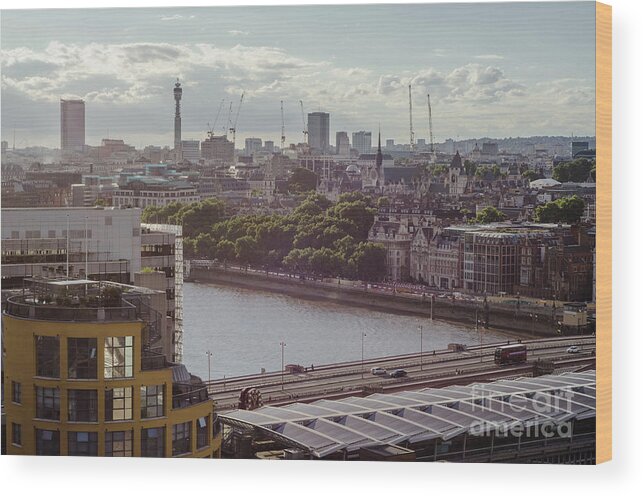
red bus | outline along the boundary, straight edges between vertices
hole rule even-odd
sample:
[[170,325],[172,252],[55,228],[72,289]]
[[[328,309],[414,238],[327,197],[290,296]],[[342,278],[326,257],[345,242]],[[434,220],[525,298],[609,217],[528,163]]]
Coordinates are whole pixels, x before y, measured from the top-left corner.
[[499,365],[522,363],[527,362],[527,347],[523,344],[516,344],[512,345],[507,345],[496,348],[494,358],[495,363]]

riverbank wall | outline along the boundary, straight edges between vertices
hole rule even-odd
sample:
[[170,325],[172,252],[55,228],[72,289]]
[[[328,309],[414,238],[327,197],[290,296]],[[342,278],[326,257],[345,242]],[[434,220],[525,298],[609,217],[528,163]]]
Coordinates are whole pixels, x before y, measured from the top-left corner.
[[294,277],[286,277],[260,272],[217,267],[192,268],[186,282],[197,282],[210,283],[278,293],[309,300],[325,300],[345,305],[362,307],[391,313],[410,314],[475,326],[477,317],[480,326],[508,332],[526,338],[557,335],[556,328],[556,321],[551,308],[535,308],[515,306],[510,307],[467,300],[385,292],[366,287],[354,287],[352,281],[322,281],[304,280]]

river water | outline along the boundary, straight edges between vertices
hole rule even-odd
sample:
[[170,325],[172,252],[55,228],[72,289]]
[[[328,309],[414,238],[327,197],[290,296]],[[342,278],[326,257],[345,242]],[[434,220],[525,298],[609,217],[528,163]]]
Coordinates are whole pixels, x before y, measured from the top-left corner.
[[[449,343],[478,344],[481,337],[473,329],[464,325],[431,320],[425,317],[393,314],[323,301],[309,301],[275,293],[199,283],[185,283],[184,290],[184,362],[190,371],[204,379],[208,378],[208,351],[212,352],[211,365],[211,378],[215,379],[261,372],[262,367],[269,371],[281,370],[281,342],[285,342],[284,357],[286,364],[293,363],[309,366],[361,359],[362,333],[367,334],[364,338],[364,359],[420,351],[420,334],[419,325],[423,325],[422,344],[425,353],[437,349],[446,349]],[[498,331],[482,330],[483,344],[506,340],[507,336]]]

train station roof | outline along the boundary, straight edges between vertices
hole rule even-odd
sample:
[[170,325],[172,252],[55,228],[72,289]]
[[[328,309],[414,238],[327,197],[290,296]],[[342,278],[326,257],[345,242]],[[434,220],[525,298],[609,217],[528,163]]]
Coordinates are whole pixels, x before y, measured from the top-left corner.
[[316,457],[321,458],[342,450],[353,452],[360,448],[407,442],[412,444],[439,438],[445,441],[462,434],[498,433],[538,426],[546,422],[556,425],[573,420],[581,420],[596,417],[596,375],[593,371],[501,380],[490,383],[477,383],[466,386],[453,386],[347,398],[336,400],[320,400],[310,403],[295,403],[281,407],[266,406],[253,410],[237,410],[218,415],[223,423],[244,429],[256,428],[268,437],[302,449]]

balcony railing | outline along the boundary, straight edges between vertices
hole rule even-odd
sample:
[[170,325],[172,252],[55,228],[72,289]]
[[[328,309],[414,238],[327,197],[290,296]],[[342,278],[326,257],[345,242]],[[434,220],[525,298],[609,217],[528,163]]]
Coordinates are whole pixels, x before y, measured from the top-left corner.
[[136,307],[126,302],[124,306],[112,307],[71,307],[61,306],[54,303],[50,304],[38,304],[32,301],[28,301],[26,297],[20,296],[15,296],[7,299],[5,310],[8,315],[32,320],[82,322],[117,321],[130,321],[137,320],[137,312]]
[[207,401],[209,398],[207,388],[205,384],[194,384],[174,383],[173,388],[172,403],[174,409],[184,408]]

